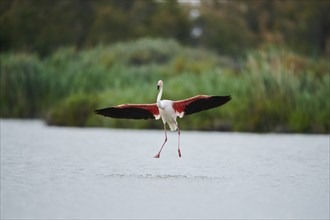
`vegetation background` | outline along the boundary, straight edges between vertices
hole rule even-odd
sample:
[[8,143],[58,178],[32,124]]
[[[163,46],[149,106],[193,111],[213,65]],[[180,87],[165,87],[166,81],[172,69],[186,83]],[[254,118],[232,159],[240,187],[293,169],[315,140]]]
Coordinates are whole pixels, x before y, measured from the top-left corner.
[[126,128],[162,128],[160,121],[134,121],[109,119],[94,115],[94,109],[125,103],[153,103],[157,94],[155,85],[159,79],[164,79],[164,97],[170,99],[184,99],[198,94],[231,95],[233,100],[221,108],[200,113],[180,120],[181,128],[188,129],[232,131],[330,133],[330,82],[329,65],[330,43],[330,0],[299,1],[295,0],[243,1],[205,0],[201,1],[121,0],[0,0],[0,118],[42,118],[50,125],[75,126],[101,126]]

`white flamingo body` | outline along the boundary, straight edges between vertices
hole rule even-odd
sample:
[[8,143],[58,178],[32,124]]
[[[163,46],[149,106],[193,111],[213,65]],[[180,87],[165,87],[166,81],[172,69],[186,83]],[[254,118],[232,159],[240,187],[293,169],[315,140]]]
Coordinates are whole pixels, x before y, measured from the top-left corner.
[[166,124],[167,123],[172,131],[178,130],[178,151],[179,157],[181,157],[180,144],[180,130],[176,119],[178,117],[182,118],[184,115],[188,115],[202,111],[220,106],[226,103],[231,100],[231,96],[214,96],[200,95],[196,96],[183,100],[178,101],[166,100],[161,100],[162,95],[163,91],[163,81],[159,80],[157,85],[159,92],[157,98],[157,102],[154,104],[125,104],[98,110],[94,111],[98,114],[108,117],[116,118],[135,119],[158,119],[162,118],[163,124],[164,124],[165,138],[164,142],[155,158],[159,158],[162,150],[164,146],[167,141]]
[[[167,100],[166,104],[162,105],[164,106],[163,108],[159,108],[159,112],[161,117],[164,124],[167,123],[172,131],[173,131],[177,130],[177,126],[176,117],[175,111],[172,106],[171,101]],[[165,100],[163,101],[165,102]]]

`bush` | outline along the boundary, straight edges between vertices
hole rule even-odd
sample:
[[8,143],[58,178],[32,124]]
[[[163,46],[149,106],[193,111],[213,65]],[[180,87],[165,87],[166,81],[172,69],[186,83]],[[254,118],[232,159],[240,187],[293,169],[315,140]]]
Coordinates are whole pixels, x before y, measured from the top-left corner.
[[40,113],[45,110],[48,103],[47,97],[50,91],[49,82],[47,81],[47,77],[44,66],[37,56],[26,54],[1,54],[0,59],[1,59],[0,66],[0,100],[1,104],[0,113],[1,117],[20,117],[24,118],[31,117],[41,117]]
[[86,126],[89,119],[93,114],[94,110],[95,110],[98,103],[98,98],[94,95],[89,95],[79,94],[77,95],[73,95],[63,100],[57,104],[53,106],[48,112],[46,119],[47,124],[51,125],[68,126],[80,126],[78,127]]

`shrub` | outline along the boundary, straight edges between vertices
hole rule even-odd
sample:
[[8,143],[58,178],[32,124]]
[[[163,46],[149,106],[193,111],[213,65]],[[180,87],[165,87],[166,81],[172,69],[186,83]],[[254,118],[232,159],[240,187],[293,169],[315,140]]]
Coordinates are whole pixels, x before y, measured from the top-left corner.
[[47,124],[51,125],[68,126],[86,126],[89,119],[93,114],[94,110],[95,110],[98,103],[98,98],[94,95],[76,94],[78,95],[72,95],[58,103],[50,109],[47,115],[46,120]]
[[48,105],[47,96],[49,95],[50,89],[44,66],[37,56],[26,54],[1,54],[0,59],[1,59],[0,68],[0,101],[1,105],[0,112],[1,117],[24,117],[22,118],[42,116],[39,114],[46,109],[44,107]]

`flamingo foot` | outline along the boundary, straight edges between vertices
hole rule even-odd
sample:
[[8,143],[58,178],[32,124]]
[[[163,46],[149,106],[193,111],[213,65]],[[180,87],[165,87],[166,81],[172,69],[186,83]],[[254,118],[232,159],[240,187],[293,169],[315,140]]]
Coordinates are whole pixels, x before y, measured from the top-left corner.
[[158,152],[158,154],[153,157],[155,158],[160,158],[160,154]]
[[179,148],[178,151],[179,157],[181,157],[181,153]]

